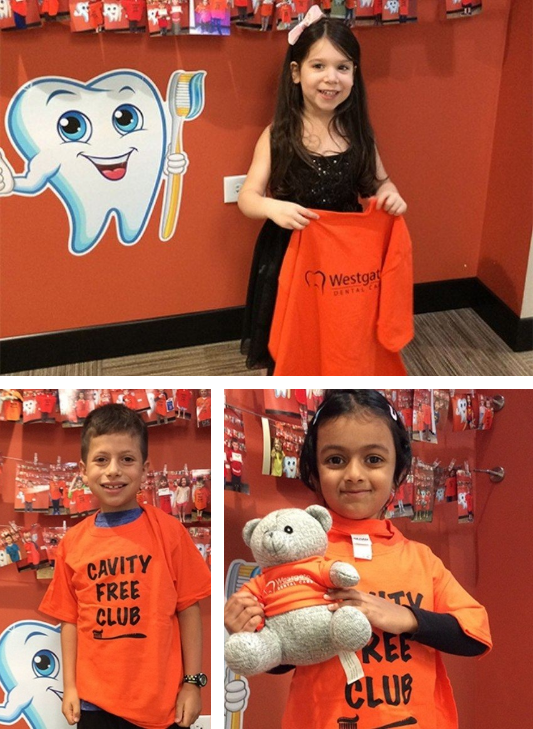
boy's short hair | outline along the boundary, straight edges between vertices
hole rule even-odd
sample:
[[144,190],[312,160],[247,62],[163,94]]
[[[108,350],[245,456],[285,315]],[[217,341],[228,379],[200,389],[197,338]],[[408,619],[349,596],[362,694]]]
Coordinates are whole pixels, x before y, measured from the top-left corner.
[[81,459],[85,463],[87,458],[92,438],[108,434],[125,433],[129,435],[138,437],[143,463],[148,459],[148,432],[147,425],[138,413],[122,404],[107,404],[92,410],[85,420],[81,435]]

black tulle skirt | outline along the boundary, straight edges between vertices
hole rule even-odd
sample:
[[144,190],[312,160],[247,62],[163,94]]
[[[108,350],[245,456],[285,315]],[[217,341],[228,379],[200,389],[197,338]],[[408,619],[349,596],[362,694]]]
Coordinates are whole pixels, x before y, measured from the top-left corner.
[[264,224],[259,234],[254,251],[247,293],[241,349],[242,354],[246,356],[246,364],[249,369],[266,368],[272,372],[274,364],[268,350],[268,344],[276,299],[280,269],[293,231],[282,228],[269,219]]

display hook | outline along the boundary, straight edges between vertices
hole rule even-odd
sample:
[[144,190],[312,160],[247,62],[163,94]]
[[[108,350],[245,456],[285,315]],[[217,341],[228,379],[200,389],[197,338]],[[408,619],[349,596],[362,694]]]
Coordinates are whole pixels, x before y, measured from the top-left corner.
[[470,469],[474,472],[479,473],[485,473],[489,474],[489,478],[491,482],[495,483],[499,483],[504,480],[505,476],[505,469],[502,467],[496,467],[492,469]]

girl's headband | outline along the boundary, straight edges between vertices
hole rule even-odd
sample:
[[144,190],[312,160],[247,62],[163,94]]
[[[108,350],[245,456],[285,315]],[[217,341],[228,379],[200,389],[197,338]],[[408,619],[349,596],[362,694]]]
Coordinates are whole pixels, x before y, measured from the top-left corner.
[[[389,404],[389,408],[391,417],[394,421],[398,421],[398,416],[397,412],[393,407],[393,406]],[[324,406],[324,404],[322,404],[317,410],[314,417],[312,421],[312,426],[316,425],[319,415]]]
[[318,21],[321,17],[325,17],[324,13],[320,9],[317,5],[312,5],[302,21],[295,26],[288,34],[288,42],[291,46],[295,44],[304,30],[312,24]]

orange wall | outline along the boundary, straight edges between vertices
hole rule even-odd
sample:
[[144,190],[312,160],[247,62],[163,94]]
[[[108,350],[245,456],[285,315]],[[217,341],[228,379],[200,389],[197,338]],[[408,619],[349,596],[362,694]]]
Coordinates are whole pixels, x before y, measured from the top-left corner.
[[[532,543],[525,524],[533,510],[533,494],[524,479],[531,470],[531,457],[527,455],[533,426],[533,390],[499,390],[507,399],[506,407],[495,416],[495,426],[492,432],[453,433],[449,421],[437,445],[415,443],[414,452],[429,463],[438,458],[446,465],[454,456],[460,462],[467,458],[471,467],[489,468],[501,464],[509,471],[502,485],[492,485],[485,474],[476,476],[476,521],[472,524],[458,524],[456,503],[438,507],[431,524],[417,524],[401,518],[395,523],[407,537],[428,544],[467,590],[488,607],[495,650],[482,660],[448,656],[444,657],[454,691],[462,729],[485,729],[503,725],[511,727],[526,726],[526,696],[532,697],[528,670],[516,671],[516,646],[524,642],[524,631],[531,631],[526,613],[533,592],[528,575],[527,545]],[[314,495],[298,481],[261,475],[262,441],[260,419],[244,413],[246,452],[243,481],[250,484],[250,496],[225,491],[225,567],[234,559],[254,560],[240,537],[244,522],[275,509],[293,506],[303,508],[314,501]],[[245,714],[245,728],[262,729],[279,725],[290,682],[289,676],[259,676],[250,678],[250,701]],[[262,413],[262,390],[226,390],[227,403]],[[515,426],[520,413],[527,424],[518,433]],[[516,558],[524,552],[525,560]]]
[[[133,68],[148,74],[163,94],[171,71],[206,69],[206,107],[199,119],[185,124],[184,143],[191,165],[185,177],[181,216],[174,240],[162,244],[157,237],[161,195],[143,239],[130,248],[120,245],[110,231],[91,253],[77,258],[67,251],[67,219],[62,205],[50,190],[33,199],[16,196],[1,200],[1,256],[0,332],[5,337],[242,305],[258,222],[245,219],[234,206],[222,204],[222,176],[246,172],[257,136],[271,118],[277,77],[286,48],[285,33],[262,34],[235,30],[229,39],[192,37],[156,39],[125,35],[79,36],[54,23],[42,30],[1,33],[0,50],[1,79],[0,118],[17,89],[26,81],[42,75],[63,75],[86,80],[115,68]],[[415,275],[418,282],[475,276],[478,268],[510,0],[486,0],[483,13],[469,20],[444,20],[444,2],[419,2],[419,22],[407,27],[365,28],[357,31],[363,50],[363,66],[379,147],[387,169],[409,203],[408,220],[415,246]],[[17,173],[23,168],[1,127],[0,142]]]
[[[36,452],[41,462],[55,462],[59,454],[63,462],[79,460],[80,429],[64,429],[59,425],[36,424],[24,425],[0,422],[0,453],[7,457],[0,479],[0,525],[4,525],[13,520],[28,527],[37,521],[42,525],[55,526],[61,525],[64,518],[33,514],[13,513],[16,462],[8,457],[32,460]],[[177,422],[171,425],[149,428],[149,455],[152,466],[156,469],[162,469],[165,464],[181,468],[186,462],[190,469],[210,467],[210,429],[199,429],[192,423]],[[48,617],[38,612],[38,607],[49,582],[38,582],[33,572],[18,573],[16,566],[0,567],[0,633],[15,621],[27,619],[50,621]],[[203,665],[210,675],[210,608],[207,600],[201,602],[204,637]],[[203,713],[210,714],[210,691],[203,693]],[[26,721],[20,721],[13,725],[17,729],[27,729]],[[5,698],[0,688],[0,705]]]

